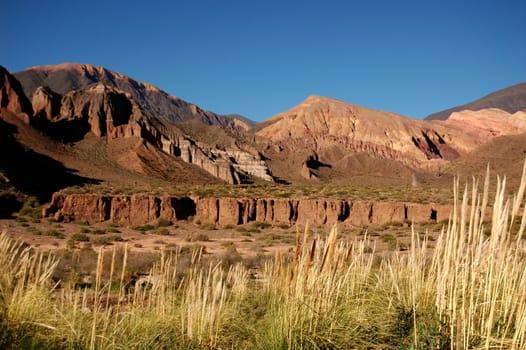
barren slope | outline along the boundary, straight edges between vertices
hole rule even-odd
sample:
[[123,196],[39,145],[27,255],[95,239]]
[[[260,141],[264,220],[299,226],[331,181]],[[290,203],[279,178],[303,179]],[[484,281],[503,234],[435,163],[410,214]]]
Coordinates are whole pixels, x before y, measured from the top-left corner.
[[487,95],[479,99],[469,103],[432,114],[424,118],[427,120],[446,120],[454,112],[469,110],[475,111],[483,109],[496,108],[512,113],[526,109],[526,83],[521,83],[497,91]]
[[476,146],[475,140],[460,138],[460,132],[451,131],[439,125],[435,126],[423,121],[404,117],[393,113],[378,111],[319,96],[311,96],[299,105],[270,119],[258,126],[257,135],[275,145],[275,153],[285,152],[302,155],[298,162],[304,162],[307,168],[335,169],[341,172],[368,173],[367,166],[357,169],[361,164],[376,167],[378,175],[393,175],[393,169],[401,176],[406,176],[409,168],[425,170],[432,170]]

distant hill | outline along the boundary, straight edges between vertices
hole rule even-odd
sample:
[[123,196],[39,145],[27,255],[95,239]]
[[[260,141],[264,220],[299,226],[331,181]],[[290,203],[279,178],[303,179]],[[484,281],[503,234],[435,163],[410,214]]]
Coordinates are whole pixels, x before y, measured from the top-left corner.
[[198,106],[171,95],[153,85],[135,80],[127,76],[102,67],[86,64],[65,63],[57,65],[33,67],[13,74],[23,87],[25,93],[31,100],[34,93],[39,86],[45,86],[62,95],[73,90],[84,89],[93,84],[102,83],[128,93],[149,114],[157,118],[175,122],[180,122],[197,119],[208,125],[216,125],[227,126],[239,120],[246,124],[248,119],[235,115],[228,115],[224,116],[202,109]]
[[427,121],[405,117],[394,113],[376,110],[321,96],[310,96],[303,102],[289,110],[273,117],[255,127],[256,135],[271,144],[263,154],[269,161],[269,165],[276,176],[293,180],[307,180],[332,181],[356,175],[369,175],[411,181],[411,172],[437,172],[452,161],[462,157],[469,157],[469,153],[499,135],[519,134],[526,131],[526,116],[519,112],[513,115],[498,109],[488,109],[480,112],[476,115],[459,115],[454,120],[442,121]]
[[429,115],[424,119],[429,120],[445,120],[454,112],[465,110],[471,110],[475,111],[490,108],[497,108],[512,113],[519,111],[526,110],[526,83],[521,83],[504,89],[497,91],[472,102]]

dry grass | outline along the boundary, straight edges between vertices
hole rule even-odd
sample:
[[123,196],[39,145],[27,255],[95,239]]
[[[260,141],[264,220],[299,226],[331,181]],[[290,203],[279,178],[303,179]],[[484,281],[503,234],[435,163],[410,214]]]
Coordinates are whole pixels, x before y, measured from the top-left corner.
[[31,346],[41,348],[116,348],[139,349],[147,348],[214,349],[238,348],[259,349],[525,349],[526,344],[526,268],[524,231],[526,224],[525,196],[526,167],[522,183],[515,196],[507,197],[506,180],[498,178],[492,208],[488,194],[489,175],[480,194],[477,181],[460,193],[459,181],[454,186],[455,208],[447,225],[430,248],[429,236],[410,228],[410,245],[407,251],[376,252],[366,232],[354,240],[340,240],[336,226],[328,234],[314,233],[307,227],[303,233],[296,232],[293,255],[276,254],[275,259],[254,272],[239,264],[201,264],[202,250],[196,248],[183,265],[181,249],[160,251],[160,259],[146,276],[138,276],[134,284],[128,283],[127,267],[131,262],[127,248],[121,254],[115,248],[110,255],[99,249],[94,282],[91,288],[59,287],[50,279],[58,261],[51,256],[34,252],[3,234],[0,238],[0,287],[2,318],[0,325],[0,346],[16,348]]

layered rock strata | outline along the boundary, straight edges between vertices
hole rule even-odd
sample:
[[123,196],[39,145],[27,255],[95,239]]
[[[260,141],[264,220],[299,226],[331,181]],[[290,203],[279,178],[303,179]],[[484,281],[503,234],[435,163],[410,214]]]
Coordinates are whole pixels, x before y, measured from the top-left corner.
[[212,175],[219,178],[228,183],[235,184],[247,182],[249,177],[258,177],[267,181],[274,182],[267,166],[260,156],[249,153],[239,149],[218,149],[196,141],[184,134],[174,127],[167,126],[163,121],[152,118],[142,110],[129,93],[125,93],[110,86],[99,83],[80,90],[71,91],[62,96],[45,87],[38,87],[33,94],[32,105],[35,114],[34,123],[49,134],[65,141],[79,141],[88,131],[98,137],[106,137],[110,141],[118,138],[138,136],[153,144],[172,156],[178,157],[185,162],[199,166]]
[[398,202],[357,201],[332,199],[236,198],[191,197],[187,196],[180,197],[143,195],[120,195],[74,194],[55,193],[50,204],[43,211],[43,216],[67,222],[78,221],[99,222],[110,221],[123,226],[152,223],[161,218],[172,221],[195,219],[203,223],[215,224],[221,227],[228,225],[238,225],[253,222],[265,222],[273,224],[345,224],[358,226],[371,224],[378,225],[390,222],[412,221],[417,222],[434,222],[448,219],[452,209],[450,205],[425,204]]

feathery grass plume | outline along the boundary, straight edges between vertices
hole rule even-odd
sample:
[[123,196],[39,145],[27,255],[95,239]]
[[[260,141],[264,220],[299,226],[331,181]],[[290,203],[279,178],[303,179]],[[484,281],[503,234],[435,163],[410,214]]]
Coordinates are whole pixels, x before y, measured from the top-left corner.
[[11,239],[4,230],[0,235],[0,314],[2,318],[0,322],[0,327],[5,328],[1,333],[8,333],[1,336],[0,347],[8,346],[17,346],[18,342],[28,337],[33,338],[38,342],[43,340],[42,331],[53,328],[53,307],[51,294],[55,288],[51,280],[52,275],[58,262],[53,255],[32,251],[29,247],[25,247],[21,241]]
[[[476,193],[477,189],[474,184],[470,203],[468,203],[468,193],[464,193],[460,213],[454,212],[447,230],[443,230],[437,242],[433,256],[433,263],[429,275],[436,280],[436,306],[441,320],[448,325],[448,332],[452,348],[494,348],[521,349],[525,347],[524,336],[526,332],[524,317],[526,306],[526,297],[524,291],[526,284],[526,262],[524,258],[525,242],[512,238],[513,232],[508,229],[523,202],[523,194],[510,198],[506,198],[506,178],[497,177],[497,188],[491,215],[491,232],[488,238],[484,234],[484,221],[488,191],[488,178],[484,187],[483,200]],[[524,171],[519,192],[523,192],[526,181],[526,174]],[[465,226],[455,224],[469,219],[468,232],[464,232]],[[458,186],[455,186],[455,199],[458,200]],[[472,205],[472,210],[467,211],[467,205]]]

